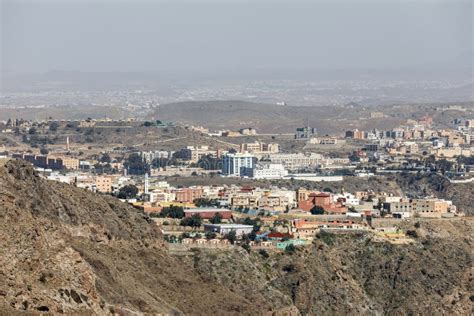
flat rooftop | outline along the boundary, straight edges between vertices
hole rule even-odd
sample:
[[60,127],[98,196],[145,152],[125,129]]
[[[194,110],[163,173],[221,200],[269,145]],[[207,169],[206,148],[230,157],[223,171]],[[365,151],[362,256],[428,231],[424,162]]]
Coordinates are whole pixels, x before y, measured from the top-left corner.
[[233,224],[204,224],[204,226],[208,226],[217,227],[225,229],[247,229],[253,229],[253,225],[234,224]]
[[183,211],[186,213],[192,213],[209,212],[231,212],[231,210],[230,209],[220,208],[196,208],[192,209],[187,209]]

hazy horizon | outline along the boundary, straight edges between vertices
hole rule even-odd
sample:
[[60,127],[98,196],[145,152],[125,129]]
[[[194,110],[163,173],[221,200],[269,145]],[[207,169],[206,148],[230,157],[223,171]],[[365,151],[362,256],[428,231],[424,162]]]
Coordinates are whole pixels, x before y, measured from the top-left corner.
[[40,1],[2,0],[2,21],[2,73],[38,73],[55,71],[108,72],[163,72],[187,74],[211,74],[270,72],[304,72],[313,69],[389,69],[393,70],[436,69],[459,69],[472,67],[472,3],[468,1],[312,1],[221,1],[156,1],[117,2],[105,1]]

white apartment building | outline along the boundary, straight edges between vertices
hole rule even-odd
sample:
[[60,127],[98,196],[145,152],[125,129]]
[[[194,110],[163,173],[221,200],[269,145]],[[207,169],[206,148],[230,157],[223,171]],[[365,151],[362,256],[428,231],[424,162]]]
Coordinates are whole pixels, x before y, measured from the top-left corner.
[[288,175],[288,172],[282,164],[266,163],[258,163],[251,171],[249,175],[251,177],[257,179],[280,179]]
[[354,195],[350,193],[342,193],[340,194],[333,194],[332,197],[333,202],[337,202],[339,199],[343,200],[343,204],[346,205],[359,205],[361,200]]
[[174,153],[173,151],[143,151],[139,153],[141,154],[140,155],[146,163],[151,163],[154,159],[165,158],[170,159]]
[[232,176],[243,176],[250,170],[254,168],[256,161],[256,157],[250,154],[246,153],[237,153],[233,154],[227,154],[223,156],[223,164],[222,171],[223,175]]
[[311,153],[310,155],[306,155],[302,153],[283,154],[270,154],[265,157],[275,164],[282,164],[286,169],[291,170],[297,170],[306,168],[311,167],[316,167],[324,162],[324,158],[321,154]]

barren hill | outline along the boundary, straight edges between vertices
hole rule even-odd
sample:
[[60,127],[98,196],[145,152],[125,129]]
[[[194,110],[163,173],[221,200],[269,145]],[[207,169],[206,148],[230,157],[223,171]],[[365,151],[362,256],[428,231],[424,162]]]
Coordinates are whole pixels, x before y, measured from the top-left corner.
[[305,107],[299,106],[287,106],[239,101],[196,101],[165,104],[158,107],[153,114],[153,118],[164,120],[175,120],[186,124],[201,125],[213,129],[238,129],[248,127],[254,127],[261,133],[285,133],[294,132],[296,127],[307,126],[316,127],[320,133],[333,133],[342,132],[353,124],[357,123],[359,129],[365,128],[367,123],[367,128],[395,126],[403,120],[390,118],[371,120],[364,122],[358,121],[361,116],[367,117],[368,113],[363,107],[357,108],[350,108],[335,106]]
[[209,250],[193,251],[177,257],[167,252],[159,232],[146,215],[111,197],[93,194],[84,190],[60,183],[46,181],[37,176],[29,165],[16,161],[8,161],[0,170],[0,309],[7,314],[15,312],[39,312],[97,314],[156,314],[225,315],[240,314],[247,315],[348,314],[368,315],[387,314],[452,314],[467,315],[473,310],[472,265],[473,219],[403,222],[403,228],[414,231],[415,241],[412,245],[394,245],[373,240],[369,234],[341,236],[322,235],[310,246],[290,254],[272,252],[266,257],[253,250],[249,253],[239,247],[229,250]]
[[29,165],[11,161],[4,167],[0,167],[0,234],[2,243],[0,261],[0,306],[4,308],[29,311],[47,311],[58,313],[90,312],[96,314],[106,314],[120,311],[177,314],[197,312],[207,314],[244,312],[253,315],[262,305],[268,307],[268,303],[248,300],[217,283],[204,281],[201,276],[175,258],[168,255],[158,231],[148,218],[115,198],[95,195],[81,189],[40,179]]

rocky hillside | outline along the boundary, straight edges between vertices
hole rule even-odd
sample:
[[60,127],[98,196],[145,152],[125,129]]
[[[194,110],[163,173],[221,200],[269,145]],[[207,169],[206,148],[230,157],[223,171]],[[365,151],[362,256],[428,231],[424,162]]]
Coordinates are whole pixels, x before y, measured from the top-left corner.
[[[296,308],[301,315],[329,315],[340,314],[371,315],[442,314],[469,315],[473,307],[473,297],[470,249],[472,245],[472,222],[436,222],[422,221],[420,227],[416,228],[413,223],[407,224],[407,228],[417,233],[417,241],[410,245],[397,245],[375,242],[368,236],[322,236],[314,242],[313,246],[290,255],[281,253],[272,254],[269,258],[265,258],[254,252],[248,256],[242,251],[216,254],[200,251],[188,257],[202,275],[213,281],[228,283],[233,291],[252,297],[267,295],[266,300],[276,299],[283,294]],[[466,235],[452,233],[456,230],[470,233]]]
[[403,224],[416,238],[413,244],[403,245],[375,242],[369,235],[345,236],[322,235],[310,246],[290,254],[269,251],[268,256],[255,251],[248,253],[244,249],[193,251],[179,256],[168,254],[159,232],[145,215],[111,197],[98,195],[60,183],[45,181],[36,175],[30,166],[16,161],[11,161],[0,167],[0,308],[8,314],[16,312],[34,312],[105,314],[121,313],[132,314],[261,315],[380,314],[454,314],[467,315],[473,310],[472,263],[473,223],[471,219],[407,222]]
[[147,217],[114,198],[95,195],[81,189],[54,182],[48,182],[38,177],[30,166],[16,161],[9,161],[5,167],[0,167],[0,238],[2,245],[0,252],[0,305],[2,310],[47,311],[58,313],[89,312],[97,314],[113,313],[118,311],[175,314],[218,314],[255,313],[262,308],[267,309],[271,307],[268,302],[247,300],[237,293],[231,292],[227,287],[215,282],[207,282],[197,273],[166,252],[159,233]]

